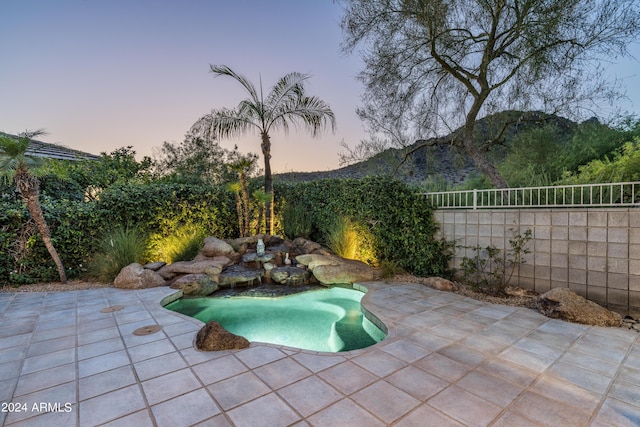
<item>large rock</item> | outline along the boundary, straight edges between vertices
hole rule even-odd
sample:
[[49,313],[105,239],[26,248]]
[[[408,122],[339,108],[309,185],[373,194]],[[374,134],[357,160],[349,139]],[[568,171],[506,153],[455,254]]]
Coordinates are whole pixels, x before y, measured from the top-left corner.
[[620,326],[621,322],[621,316],[617,313],[608,310],[601,306],[578,295],[572,290],[568,288],[555,288],[539,296],[537,302],[537,308],[540,313],[552,318],[556,318],[576,323],[598,326]]
[[196,346],[199,350],[208,351],[230,350],[237,349],[243,349],[249,347],[250,343],[246,338],[233,334],[226,330],[218,323],[214,321],[210,321],[201,328],[196,337]]
[[232,246],[227,242],[217,238],[211,236],[204,239],[204,244],[203,248],[201,252],[204,256],[209,257],[224,256],[233,254],[235,252]]
[[290,266],[283,267],[274,268],[270,270],[270,278],[274,281],[278,283],[293,286],[298,286],[302,285],[307,284],[311,276],[311,272],[308,270],[296,267]]
[[216,257],[204,260],[192,261],[178,261],[163,267],[157,272],[165,279],[171,279],[180,274],[207,274],[213,277],[219,275],[224,268],[232,262],[227,256],[217,256]]
[[156,272],[150,269],[146,269],[138,263],[133,263],[123,268],[115,279],[114,284],[115,288],[128,289],[142,289],[163,286],[166,284],[165,280]]
[[442,291],[450,292],[454,292],[458,290],[458,286],[453,282],[449,280],[443,278],[437,277],[428,277],[423,280],[424,285]]
[[314,270],[317,266],[328,265],[337,265],[341,264],[343,260],[335,256],[322,255],[318,254],[305,254],[303,255],[299,255],[295,258],[298,263],[307,266],[310,270]]
[[253,269],[244,267],[241,265],[232,265],[218,276],[218,284],[222,287],[232,287],[238,284],[251,284],[262,283],[262,278],[265,272],[263,269]]
[[171,288],[183,290],[183,296],[189,296],[193,297],[210,295],[218,289],[218,284],[212,280],[210,276],[206,274],[188,274],[177,279],[171,286]]
[[315,278],[320,282],[324,284],[351,284],[358,281],[370,281],[375,279],[375,274],[373,269],[366,264],[362,262],[354,260],[348,260],[344,259],[339,265],[332,265],[328,264],[315,266],[312,271]]

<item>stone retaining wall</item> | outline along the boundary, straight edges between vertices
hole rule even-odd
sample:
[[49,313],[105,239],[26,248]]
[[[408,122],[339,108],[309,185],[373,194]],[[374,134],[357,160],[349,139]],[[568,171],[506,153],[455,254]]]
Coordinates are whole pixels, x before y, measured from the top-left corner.
[[[467,247],[493,245],[504,250],[509,248],[509,240],[513,235],[531,229],[533,237],[528,246],[532,253],[525,256],[526,263],[517,267],[511,283],[542,293],[555,287],[569,287],[581,295],[602,305],[637,311],[640,307],[640,208],[600,208],[576,209],[554,208],[550,209],[435,210],[435,218],[441,225],[441,234],[448,240],[456,240],[457,245]],[[457,247],[452,267],[458,268],[464,256],[474,257],[474,250]]]

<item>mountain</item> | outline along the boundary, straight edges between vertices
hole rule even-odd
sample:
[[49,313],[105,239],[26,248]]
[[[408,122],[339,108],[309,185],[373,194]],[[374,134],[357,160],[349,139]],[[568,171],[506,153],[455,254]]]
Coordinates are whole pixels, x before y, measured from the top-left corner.
[[[428,146],[437,140],[433,138],[425,141],[418,141],[408,147],[400,149],[390,148],[366,160],[330,171],[308,172],[292,172],[273,175],[275,180],[282,182],[296,182],[332,178],[363,178],[367,176],[393,176],[411,184],[422,184],[425,180],[442,181],[454,185],[462,182],[470,175],[478,172],[470,160],[452,144],[462,133],[462,127],[449,134],[438,139],[442,144]],[[572,134],[575,130],[578,124],[568,119],[555,115],[538,112],[505,111],[477,120],[475,128],[476,144],[495,165],[504,158],[513,139],[520,133],[535,127],[554,125],[560,138]],[[486,141],[495,139],[498,141],[488,151],[483,146]],[[411,153],[404,162],[405,153]]]

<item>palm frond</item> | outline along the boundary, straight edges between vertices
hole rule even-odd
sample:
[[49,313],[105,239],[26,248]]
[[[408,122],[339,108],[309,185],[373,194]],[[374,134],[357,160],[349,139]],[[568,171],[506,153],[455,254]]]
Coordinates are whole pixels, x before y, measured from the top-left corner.
[[256,104],[262,101],[258,96],[257,90],[253,84],[244,76],[237,73],[225,65],[210,65],[210,69],[212,73],[216,74],[216,76],[228,76],[233,78],[237,81],[244,87]]
[[224,109],[213,110],[208,114],[200,118],[191,128],[191,132],[195,134],[200,135],[206,139],[222,139],[224,138],[238,136],[245,132],[252,127],[257,125],[252,121],[252,117],[240,113],[239,111],[222,108]]
[[335,131],[336,124],[334,114],[329,105],[317,97],[303,97],[295,99],[293,103],[281,105],[279,109],[275,111],[270,126],[280,126],[286,133],[290,125],[289,122],[295,125],[301,125],[310,129],[313,137],[317,137],[322,129],[330,125],[332,131]]
[[280,104],[289,104],[297,98],[300,98],[305,96],[304,82],[311,76],[297,72],[292,72],[282,77],[273,87],[267,96],[265,103],[269,110],[276,110]]

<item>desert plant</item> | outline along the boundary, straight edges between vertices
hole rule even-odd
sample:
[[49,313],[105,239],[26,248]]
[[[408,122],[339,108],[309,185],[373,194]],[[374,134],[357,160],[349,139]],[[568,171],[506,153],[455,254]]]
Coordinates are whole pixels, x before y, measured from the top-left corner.
[[348,217],[342,216],[338,216],[327,230],[326,239],[328,247],[341,257],[349,259],[356,259],[360,239],[352,221]]
[[[479,290],[492,293],[504,293],[504,290],[513,276],[516,266],[525,262],[523,256],[531,252],[526,245],[532,237],[531,229],[527,229],[523,234],[517,233],[512,229],[513,236],[509,241],[510,249],[505,254],[501,249],[491,245],[483,248],[479,246],[471,247],[475,254],[472,258],[464,256],[461,264],[463,280]],[[509,276],[505,276],[507,265],[510,269]]]
[[168,235],[164,236],[156,234],[150,237],[148,257],[150,259],[163,261],[169,263],[180,261],[192,260],[202,248],[204,239],[208,234],[206,229],[202,226],[191,223],[186,223],[176,228],[173,232]]
[[135,262],[143,262],[146,249],[146,243],[144,238],[138,227],[129,225],[125,226],[119,225],[109,232],[105,234],[98,244],[98,250],[94,257],[90,260],[89,267],[89,275],[103,281],[112,281],[117,275],[123,267]]

